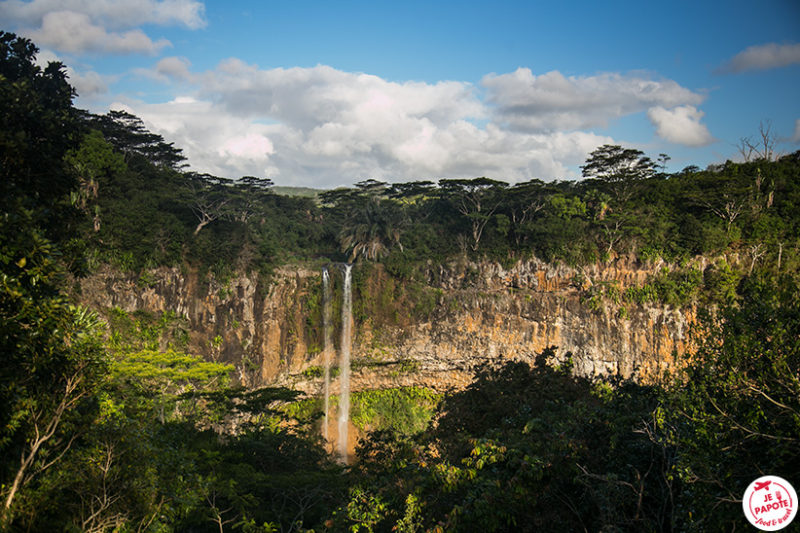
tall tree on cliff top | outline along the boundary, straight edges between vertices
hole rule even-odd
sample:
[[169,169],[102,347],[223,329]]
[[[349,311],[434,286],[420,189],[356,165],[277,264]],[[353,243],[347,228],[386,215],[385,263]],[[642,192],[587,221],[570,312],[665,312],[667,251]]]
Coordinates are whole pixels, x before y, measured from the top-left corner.
[[111,110],[107,114],[99,116],[91,116],[89,120],[90,124],[100,130],[108,142],[124,154],[127,161],[136,156],[143,157],[158,168],[178,170],[186,166],[184,162],[186,159],[180,148],[176,148],[173,143],[169,143],[160,135],[150,132],[139,117],[122,110]]
[[373,179],[369,179],[356,184],[356,189],[349,189],[329,191],[321,195],[322,200],[344,210],[345,216],[338,237],[342,251],[349,254],[348,261],[355,261],[359,256],[370,260],[376,260],[388,254],[393,247],[404,249],[401,240],[403,228],[407,222],[403,212],[396,201],[387,198],[387,184]]
[[527,237],[535,218],[548,204],[547,199],[550,192],[541,180],[536,179],[516,184],[509,189],[505,204],[511,223],[511,230],[515,245],[518,250]]
[[618,204],[623,204],[629,200],[635,191],[636,183],[655,175],[654,162],[641,151],[616,145],[603,145],[592,152],[587,159],[586,164],[581,167],[583,176],[597,179],[602,183],[608,186]]
[[477,251],[486,226],[504,199],[500,193],[507,187],[507,183],[483,177],[471,179],[443,179],[439,181],[440,191],[442,198],[451,203],[455,209],[469,220],[471,232],[471,239],[470,246],[473,251]]

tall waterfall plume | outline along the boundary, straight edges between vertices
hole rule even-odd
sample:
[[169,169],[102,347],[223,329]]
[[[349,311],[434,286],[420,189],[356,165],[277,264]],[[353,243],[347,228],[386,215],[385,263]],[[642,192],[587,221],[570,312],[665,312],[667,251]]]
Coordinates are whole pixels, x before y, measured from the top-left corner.
[[343,264],[344,280],[342,311],[342,327],[340,363],[340,380],[341,388],[339,402],[338,425],[338,449],[340,457],[343,462],[347,461],[348,428],[350,404],[350,362],[352,307],[352,287],[351,264]]
[[323,348],[324,368],[324,415],[323,436],[327,443],[329,436],[329,430],[328,426],[329,422],[330,392],[330,375],[331,357],[333,349],[331,315],[331,288],[329,271],[327,267],[323,267],[322,273],[323,287],[323,328],[324,344]]

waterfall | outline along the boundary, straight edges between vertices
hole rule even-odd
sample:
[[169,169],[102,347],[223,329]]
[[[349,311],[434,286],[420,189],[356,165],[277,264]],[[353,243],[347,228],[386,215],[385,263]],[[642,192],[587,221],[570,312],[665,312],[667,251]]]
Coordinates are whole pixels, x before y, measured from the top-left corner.
[[347,461],[348,428],[350,404],[350,360],[351,338],[352,302],[351,279],[352,264],[344,264],[344,281],[342,311],[342,327],[340,364],[341,388],[339,403],[338,432],[338,445],[340,458],[343,462]]
[[323,347],[324,369],[324,415],[323,436],[327,443],[329,436],[329,430],[328,426],[329,422],[330,386],[330,374],[331,354],[333,350],[331,323],[331,290],[329,272],[327,267],[323,267],[322,273],[323,287],[323,329],[324,343]]

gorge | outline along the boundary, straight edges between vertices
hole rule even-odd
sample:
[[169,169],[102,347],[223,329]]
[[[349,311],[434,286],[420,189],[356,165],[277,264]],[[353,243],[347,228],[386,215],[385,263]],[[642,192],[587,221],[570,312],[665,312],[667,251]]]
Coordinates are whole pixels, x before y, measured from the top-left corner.
[[[113,308],[129,313],[174,314],[188,333],[188,350],[211,360],[234,364],[238,381],[249,388],[274,385],[288,386],[324,400],[326,418],[331,411],[329,395],[340,393],[337,435],[347,435],[349,387],[356,391],[416,386],[442,393],[466,387],[479,366],[515,360],[531,363],[546,347],[555,346],[558,360],[565,362],[569,355],[576,375],[617,375],[647,381],[672,368],[689,345],[694,309],[647,303],[630,303],[607,297],[598,305],[592,288],[611,288],[617,296],[630,288],[640,288],[670,265],[659,262],[648,264],[621,258],[612,262],[576,268],[529,259],[507,267],[491,262],[454,261],[445,265],[427,265],[424,281],[395,279],[379,264],[336,265],[317,268],[305,263],[278,268],[265,288],[252,275],[238,274],[224,281],[210,276],[204,281],[195,270],[160,267],[149,272],[145,280],[107,267],[80,282],[80,301],[106,315]],[[712,262],[698,258],[696,269],[709,268]],[[349,375],[351,324],[353,373]],[[329,423],[324,419],[321,432],[328,438]],[[341,361],[333,368],[334,354],[338,350]],[[334,329],[339,332],[339,345],[334,346]]]

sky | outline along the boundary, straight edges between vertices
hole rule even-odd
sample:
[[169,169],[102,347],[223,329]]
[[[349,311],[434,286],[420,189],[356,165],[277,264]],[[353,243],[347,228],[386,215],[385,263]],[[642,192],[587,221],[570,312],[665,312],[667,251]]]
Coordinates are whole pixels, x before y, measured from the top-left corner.
[[247,175],[271,178],[276,184],[325,188],[345,186],[370,178],[390,182],[484,176],[513,183],[533,179],[578,179],[588,154],[605,143],[637,148],[653,158],[668,154],[667,171],[740,159],[741,139],[758,140],[759,131],[768,128],[782,154],[800,150],[800,0],[631,2],[611,1],[362,1],[36,0],[0,0],[0,29],[28,37],[40,48],[39,62],[62,61],[78,94],[75,105],[99,114],[118,108],[139,116],[148,128],[184,150],[190,169],[234,179]]

